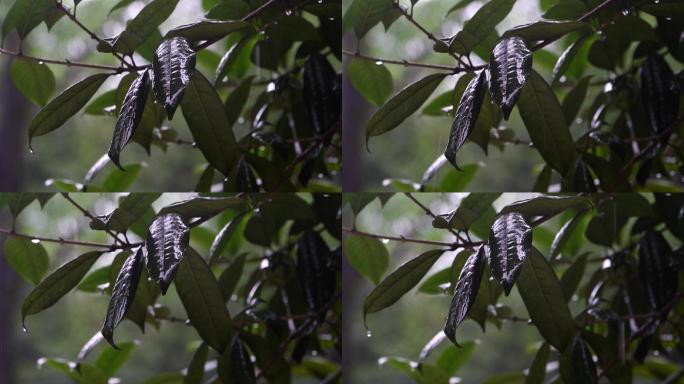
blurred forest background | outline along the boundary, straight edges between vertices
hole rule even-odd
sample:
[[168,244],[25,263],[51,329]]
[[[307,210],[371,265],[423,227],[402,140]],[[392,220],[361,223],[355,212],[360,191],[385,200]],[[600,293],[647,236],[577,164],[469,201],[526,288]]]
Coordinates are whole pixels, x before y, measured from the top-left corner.
[[[0,257],[0,355],[0,383],[6,384],[21,383],[44,383],[59,384],[72,382],[64,374],[48,366],[38,367],[38,361],[41,357],[62,358],[75,361],[80,349],[102,326],[110,297],[103,294],[74,290],[45,312],[28,317],[26,321],[28,333],[22,332],[21,317],[21,304],[32,288],[30,284],[18,277],[7,265],[4,257]],[[129,359],[117,374],[122,383],[140,383],[157,374],[180,371],[188,365],[197,346],[199,338],[193,329],[185,326],[183,322],[163,322],[159,330],[148,324],[144,336],[132,322],[126,320],[117,328],[117,342],[138,340]],[[42,210],[36,201],[24,210],[18,218],[17,231],[53,238],[60,237],[85,241],[105,242],[109,240],[104,232],[89,230],[89,221],[82,213],[56,196]],[[118,206],[119,194],[73,194],[72,198],[95,214],[100,215],[108,213]],[[57,267],[79,255],[90,250],[83,247],[58,245],[42,242],[50,257],[49,272],[54,271]],[[223,220],[220,216],[209,221],[204,225],[193,229],[191,245],[202,254],[207,254],[212,241],[211,233],[206,228],[218,229]],[[185,313],[175,289],[170,289],[167,295],[160,299],[160,303],[168,307],[176,318],[185,318]],[[188,194],[163,194],[153,205],[155,209],[189,198]],[[114,254],[105,254],[90,270],[95,271],[100,266],[110,264]],[[92,361],[104,350],[111,347],[102,342],[88,357],[88,361]],[[9,228],[12,220],[4,213],[0,219],[0,228]],[[238,311],[229,305],[232,314]]]
[[[15,88],[9,76],[9,70],[13,57],[0,54],[0,163],[0,174],[13,180],[0,184],[1,191],[27,190],[31,191],[54,190],[45,185],[47,179],[69,179],[79,183],[93,164],[107,152],[116,120],[115,116],[95,116],[79,113],[58,130],[33,141],[34,155],[28,151],[28,126],[39,108],[23,97]],[[200,151],[188,146],[169,144],[165,152],[153,144],[151,158],[140,145],[135,144],[127,147],[123,156],[124,165],[138,163],[144,166],[139,177],[129,190],[136,191],[187,191],[199,177],[206,163]],[[30,33],[22,47],[24,54],[45,58],[111,65],[116,65],[116,59],[110,54],[96,52],[96,42],[64,16],[55,25],[49,33],[43,23]],[[76,16],[89,28],[101,37],[114,37],[124,29],[126,20],[131,20],[147,2],[134,1],[108,15],[109,11],[119,0],[80,1]],[[206,12],[202,1],[180,1],[172,15],[159,27],[162,34],[174,27],[200,20]],[[56,78],[56,95],[76,82],[101,71],[55,65],[49,65]],[[206,75],[212,75],[221,57],[218,52],[224,53],[228,47],[220,46],[226,41],[198,53],[198,69]],[[181,116],[164,124],[177,130],[181,139],[192,140]],[[112,76],[99,90],[93,99],[116,86],[119,80]],[[13,32],[5,42],[4,48],[17,51],[20,45]],[[115,167],[111,162],[94,182],[99,185]],[[0,25],[8,10],[14,2],[0,2]],[[248,74],[265,79],[268,73],[251,65]],[[137,64],[147,63],[137,53],[134,57]],[[241,137],[247,130],[236,129],[236,136]],[[63,3],[73,10],[73,1],[67,0]],[[208,7],[219,1],[204,0]]]
[[[419,113],[435,96],[453,88],[459,76],[452,76],[445,79],[420,110],[393,131],[369,140],[370,154],[364,147],[365,124],[376,108],[357,93],[346,76],[343,88],[344,168],[355,172],[345,172],[343,181],[344,191],[383,191],[383,180],[389,177],[396,179],[406,178],[418,183],[425,169],[444,151],[453,121],[452,117],[434,117]],[[480,164],[480,169],[465,190],[474,191],[530,191],[540,170],[533,171],[533,165],[543,163],[538,153],[522,145],[507,145],[504,153],[491,144],[487,157],[477,145],[469,141],[459,152],[459,163],[462,167],[469,164]],[[358,47],[361,53],[373,57],[453,66],[453,58],[447,55],[433,53],[432,42],[413,25],[401,17],[386,32],[382,26],[376,26],[365,36]],[[421,0],[414,7],[414,18],[438,37],[451,36],[463,28],[463,24],[486,2],[475,1],[445,17],[448,11],[457,2],[432,0]],[[540,0],[518,0],[511,12],[496,29],[501,32],[515,26],[541,20]],[[533,54],[534,68],[547,79],[558,57],[571,41],[564,38]],[[398,65],[386,64],[394,79],[393,94],[432,72],[422,68],[408,68]],[[513,109],[510,120],[501,124],[515,131],[517,140],[530,140],[517,109]],[[353,52],[357,51],[357,41],[353,31],[343,34],[343,48]],[[573,61],[572,66],[587,66],[586,54],[579,54]],[[471,55],[476,66],[483,63],[477,55]],[[591,74],[602,77],[607,76],[607,71],[599,71]],[[352,1],[343,0],[343,11]],[[444,166],[448,172],[455,172],[454,167]],[[447,172],[442,170],[435,179],[443,177]],[[347,55],[345,66],[351,61]],[[596,89],[589,92],[600,92]]]
[[[402,356],[417,362],[422,348],[436,333],[443,329],[451,300],[451,295],[427,295],[411,290],[392,306],[380,312],[368,314],[369,337],[363,323],[362,308],[365,297],[373,288],[372,283],[362,277],[343,259],[343,330],[345,342],[343,352],[344,375],[345,383],[363,384],[378,383],[413,383],[411,379],[388,365],[381,365],[378,360],[385,356],[390,357]],[[474,321],[467,320],[458,328],[459,342],[474,341],[476,345],[472,353],[455,375],[461,379],[460,383],[479,383],[493,374],[528,369],[540,344],[536,329],[522,322],[504,322],[500,330],[488,322],[486,335]],[[439,241],[451,240],[450,233],[432,228],[432,218],[401,194],[396,194],[382,207],[377,199],[366,207],[356,218],[356,227],[358,231]],[[427,245],[389,241],[386,245],[390,254],[389,273],[408,260],[436,247]],[[436,214],[448,213],[457,207],[459,203],[467,194],[441,194],[433,193],[412,195]],[[543,252],[547,252],[555,234],[563,222],[560,216],[534,229],[534,245]],[[508,296],[500,300],[511,308],[514,315],[525,317],[527,312],[516,288]],[[535,194],[507,193],[500,196],[493,204],[496,211],[513,202],[534,197]],[[457,251],[445,253],[426,276],[451,265]],[[348,205],[343,212],[343,228],[352,227],[352,213]],[[427,360],[432,361],[451,344],[445,341]]]

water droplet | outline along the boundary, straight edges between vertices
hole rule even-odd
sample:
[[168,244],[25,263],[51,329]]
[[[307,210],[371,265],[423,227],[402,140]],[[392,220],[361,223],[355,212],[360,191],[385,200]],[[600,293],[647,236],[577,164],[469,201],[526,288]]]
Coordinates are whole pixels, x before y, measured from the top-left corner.
[[186,326],[187,325],[191,325],[191,321],[189,319],[185,321]]
[[622,12],[623,15],[625,16],[629,15],[630,11],[627,9],[623,9]]
[[388,244],[390,240],[385,238],[384,238],[380,240],[382,241],[381,242],[384,244]]
[[197,147],[197,146],[196,142],[192,142],[191,146],[195,148]]
[[367,338],[371,338],[372,336],[372,332],[369,330],[367,330],[366,334]]
[[654,2],[655,4],[659,4],[660,2],[660,0],[655,0]]
[[318,4],[322,4],[323,2],[323,0],[318,0],[317,2]]
[[35,153],[32,147],[29,147],[29,153],[33,155],[34,153],[35,155]]
[[289,9],[285,11],[285,13],[287,16],[291,16],[293,12],[291,9]]
[[38,64],[42,64],[41,65],[45,63],[43,61],[39,61]]
[[533,325],[532,319],[528,319],[527,322],[527,323],[531,325],[532,323]]
[[28,333],[28,331],[26,327],[24,326],[26,325],[22,325],[22,330],[24,333]]
[[40,239],[33,239],[30,241],[34,244],[38,244],[40,243]]
[[383,62],[379,60],[374,63],[377,65],[383,65]]

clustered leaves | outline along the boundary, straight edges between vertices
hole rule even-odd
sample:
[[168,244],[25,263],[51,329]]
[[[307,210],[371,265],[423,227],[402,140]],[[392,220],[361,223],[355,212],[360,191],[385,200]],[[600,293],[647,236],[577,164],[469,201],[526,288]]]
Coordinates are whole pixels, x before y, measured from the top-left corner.
[[[63,359],[43,359],[46,364],[63,372],[79,383],[105,383],[117,372],[109,369],[102,355],[93,366],[86,358],[104,338],[110,345],[102,353],[118,359],[117,369],[125,362],[135,345],[131,342],[114,342],[114,331],[123,320],[130,320],[144,332],[147,325],[157,328],[179,321],[192,327],[202,341],[185,373],[172,372],[163,377],[186,382],[201,382],[203,377],[213,375],[223,382],[255,383],[260,377],[272,382],[290,382],[295,375],[338,383],[341,379],[340,354],[340,250],[333,247],[340,237],[339,226],[330,228],[330,223],[339,221],[341,205],[339,196],[327,195],[263,194],[217,197],[197,197],[161,207],[152,207],[161,194],[133,193],[121,198],[117,208],[108,215],[94,216],[65,193],[62,199],[52,199],[51,204],[72,204],[83,210],[90,219],[91,230],[104,232],[114,240],[112,244],[44,238],[33,239],[33,235],[13,231],[4,242],[4,253],[10,265],[28,282],[35,286],[22,305],[22,318],[39,313],[52,306],[74,289],[111,296],[102,328],[83,347],[76,362],[62,366]],[[47,275],[49,258],[45,243],[102,248],[78,256]],[[53,194],[1,194],[0,207],[8,207],[15,220],[24,209],[37,199],[45,205]],[[173,284],[187,316],[187,322],[163,303],[163,297]],[[219,221],[219,228],[208,240],[206,234],[214,225],[203,224],[210,220]]]
[[[334,1],[281,3],[273,0],[252,3],[240,0],[228,2],[205,1],[206,18],[188,25],[177,26],[162,34],[159,28],[177,8],[179,0],[152,0],[139,13],[125,24],[125,30],[113,37],[101,37],[62,3],[54,0],[16,0],[2,23],[3,39],[15,31],[23,44],[29,33],[44,21],[50,27],[63,16],[95,40],[97,51],[116,58],[118,66],[110,66],[38,58],[7,50],[2,51],[15,57],[10,75],[18,89],[30,100],[42,107],[28,128],[29,146],[38,137],[57,130],[84,108],[86,114],[116,117],[109,152],[91,167],[81,184],[65,179],[50,179],[48,185],[63,191],[93,190],[127,190],[140,171],[140,164],[126,163],[124,149],[129,142],[136,142],[151,156],[153,146],[165,151],[187,145],[200,151],[207,163],[194,189],[198,191],[294,191],[299,189],[334,190],[333,182],[340,170],[340,155],[336,143],[339,139],[341,100],[341,78],[332,64],[340,59],[340,2]],[[95,69],[102,72],[80,80],[50,100],[55,88],[55,80],[48,64]],[[111,171],[128,182],[94,184],[93,180],[107,165],[108,159],[120,169]],[[193,140],[181,139],[174,114],[179,105]],[[109,79],[119,84],[91,100]],[[124,0],[112,8],[108,16],[131,3]]]
[[[682,306],[681,278],[684,234],[681,230],[684,201],[681,195],[653,194],[548,195],[507,204],[496,212],[491,205],[500,195],[471,193],[451,212],[439,215],[420,205],[433,219],[433,228],[449,232],[450,243],[430,240],[368,232],[355,228],[345,228],[344,252],[350,265],[375,285],[366,298],[363,307],[364,316],[387,308],[416,286],[422,294],[449,295],[452,304],[442,314],[446,319],[445,326],[425,345],[417,361],[401,357],[389,357],[380,359],[420,383],[449,383],[458,369],[475,348],[473,341],[457,340],[457,331],[465,319],[477,322],[483,331],[492,332],[484,326],[489,323],[506,332],[506,322],[526,321],[537,329],[542,343],[527,372],[508,372],[492,376],[487,382],[516,382],[539,383],[556,380],[566,383],[597,383],[602,376],[615,383],[630,383],[638,377],[659,379],[679,374],[684,342],[680,334]],[[441,248],[430,250],[412,258],[384,277],[390,257],[381,239],[420,244],[443,244]],[[384,205],[394,194],[353,194],[348,197],[353,222],[365,206],[379,197]],[[507,301],[515,285],[529,318],[515,312]],[[455,346],[445,346],[435,365],[427,359],[448,338]],[[438,260],[455,255],[446,268],[431,272]],[[410,200],[394,197],[393,204],[411,204]],[[367,257],[361,261],[357,255],[363,253]]]
[[[539,153],[544,162],[533,190],[543,192],[551,189],[572,192],[623,192],[640,188],[682,190],[682,93],[683,54],[679,39],[684,27],[684,5],[678,0],[636,1],[540,1],[544,19],[499,32],[496,28],[514,7],[514,0],[494,0],[485,2],[474,15],[463,21],[461,30],[452,36],[442,38],[432,33],[433,28],[422,25],[412,12],[423,3],[412,1],[408,8],[393,0],[353,0],[342,21],[345,31],[353,31],[359,41],[377,24],[383,24],[386,30],[400,18],[413,25],[417,36],[428,39],[436,56],[447,56],[452,65],[438,65],[404,60],[400,58],[376,58],[357,52],[345,51],[352,59],[346,70],[354,88],[371,103],[379,106],[365,126],[366,139],[391,131],[420,109],[449,73],[459,77],[452,88],[434,98],[421,112],[425,115],[451,118],[453,123],[444,153],[425,172],[420,184],[391,178],[391,187],[404,191],[456,190],[464,188],[472,177],[472,170],[457,166],[456,154],[467,141],[475,143],[487,154],[489,145],[497,146],[527,144]],[[422,77],[390,97],[393,78],[386,65],[422,68]],[[504,127],[516,105],[531,141],[516,138],[517,133],[509,127]],[[428,183],[447,161],[454,166],[439,184]],[[463,0],[447,11],[447,18],[473,1]],[[465,181],[454,183],[455,177]]]

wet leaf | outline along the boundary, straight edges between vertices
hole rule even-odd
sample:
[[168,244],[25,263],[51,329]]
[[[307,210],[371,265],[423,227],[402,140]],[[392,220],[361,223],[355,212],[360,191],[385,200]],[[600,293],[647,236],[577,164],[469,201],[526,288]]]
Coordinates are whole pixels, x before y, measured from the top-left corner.
[[176,37],[163,40],[155,52],[153,63],[153,89],[156,100],[163,106],[170,121],[176,109],[182,98],[186,88],[191,81],[195,70],[196,56],[187,39],[180,37]]
[[70,291],[77,286],[90,269],[97,259],[101,256],[101,252],[88,252],[72,260],[61,266],[37,285],[26,298],[22,305],[22,323],[24,323],[26,316],[38,313],[50,307]]
[[418,109],[419,109],[441,82],[446,75],[442,74],[433,74],[427,76],[403,89],[394,96],[371,116],[366,127],[366,142],[372,136],[380,135],[389,131],[395,128]]
[[48,270],[49,259],[47,252],[41,243],[35,243],[29,239],[11,236],[4,240],[3,251],[6,261],[13,270],[26,281],[33,284],[38,284]]
[[552,242],[549,253],[549,259],[552,260],[562,252],[565,245],[572,235],[574,230],[584,217],[588,211],[583,209],[582,211],[578,212],[574,217],[566,222],[557,233]]
[[256,378],[253,364],[249,353],[245,345],[240,338],[236,338],[232,346],[230,351],[224,352],[218,360],[218,370],[219,376],[224,383],[239,383],[252,384],[256,383]]
[[341,106],[341,91],[340,86],[337,82],[337,74],[331,65],[325,57],[317,53],[312,53],[309,57],[304,66],[303,73],[303,97],[312,126],[317,134],[322,134],[326,132],[335,124],[340,120]]
[[13,82],[17,89],[28,99],[35,104],[40,106],[44,106],[52,96],[55,90],[55,79],[53,74],[47,65],[30,60],[14,59],[10,68],[10,75]]
[[472,224],[484,215],[491,206],[491,204],[501,195],[498,193],[471,193],[462,200],[457,208],[450,213],[438,216],[438,219],[433,220],[433,227],[440,228],[452,228],[458,230],[468,230]]
[[469,83],[465,90],[457,108],[455,118],[444,155],[454,167],[458,168],[456,161],[456,153],[467,140],[476,124],[484,96],[486,75],[484,70],[480,74]]
[[236,184],[236,192],[259,192],[259,186],[257,183],[256,175],[247,162],[243,156],[239,160],[237,165]]
[[359,0],[354,0],[347,9],[343,17],[343,32],[353,28],[357,39],[361,39],[372,28],[383,20],[393,10],[393,5],[391,1]]
[[17,0],[7,12],[2,23],[2,29],[3,41],[11,30],[15,29],[20,38],[23,39],[36,27],[45,19],[45,14],[55,7],[55,3],[50,0]]
[[211,245],[209,254],[210,256],[211,264],[220,257],[235,234],[236,231],[239,227],[248,211],[243,211],[234,216],[219,232],[214,239]]
[[176,289],[190,321],[204,342],[219,353],[223,353],[232,337],[231,318],[225,306],[225,302],[219,286],[209,267],[201,256],[193,248],[188,248],[186,255],[180,263],[175,281]]
[[535,356],[526,378],[525,384],[543,384],[546,373],[546,366],[549,358],[550,352],[549,344],[543,343]]
[[221,82],[226,77],[232,66],[236,61],[239,56],[243,47],[249,42],[252,37],[251,35],[244,36],[229,48],[225,54],[222,57],[216,70],[215,78],[214,83],[217,84]]
[[573,196],[551,195],[541,196],[519,201],[508,205],[501,210],[499,214],[511,212],[518,212],[529,218],[549,215],[558,214],[567,209],[581,209],[589,207],[591,201],[585,196]]
[[532,251],[532,230],[522,214],[514,212],[499,214],[489,232],[489,243],[488,264],[493,277],[503,286],[506,295],[509,294],[523,266],[523,262]]
[[[179,0],[154,0],[148,4],[131,20],[126,25],[126,29],[119,35],[108,41],[109,44],[114,51],[130,55],[141,45],[158,30],[159,25],[163,23],[173,12]],[[100,45],[98,48],[105,50],[108,49]]]
[[667,242],[661,234],[652,230],[648,230],[644,234],[642,238],[639,242],[638,251],[638,255],[640,280],[650,306],[653,311],[657,311],[661,310],[672,302],[675,297],[677,289],[677,274],[675,269],[671,267],[672,250]]
[[468,54],[479,44],[487,39],[490,34],[495,31],[495,27],[507,16],[515,3],[515,0],[493,0],[488,2],[479,9],[472,18],[468,19],[465,23],[462,31],[458,32],[449,42],[449,46],[452,51],[459,54]]
[[588,23],[577,21],[539,21],[532,23],[518,26],[507,31],[501,36],[505,38],[513,36],[517,36],[529,42],[544,40],[555,40],[570,32],[591,29]]
[[527,83],[523,88],[518,104],[519,111],[535,147],[550,166],[564,175],[569,171],[575,157],[575,145],[571,136],[561,107],[553,91],[541,76],[533,69]]
[[196,72],[192,79],[187,87],[186,93],[181,103],[183,116],[187,122],[196,145],[211,165],[225,175],[229,175],[234,163],[237,159],[238,149],[232,129],[222,102],[213,86],[200,72]]
[[653,134],[661,134],[667,130],[673,123],[677,117],[679,106],[679,96],[670,87],[673,77],[672,71],[663,58],[657,55],[649,55],[642,64],[641,69],[641,94],[642,102],[646,111]]
[[[551,85],[554,86],[558,84],[561,78],[569,68],[571,63],[575,56],[586,40],[586,36],[582,36],[570,45],[561,55],[555,65],[552,72],[552,78]],[[572,121],[572,119],[568,119],[568,121]]]
[[121,269],[116,280],[107,312],[104,324],[101,331],[103,336],[114,348],[118,348],[115,343],[113,337],[114,330],[124,317],[133,303],[144,264],[142,246],[138,251],[128,256]]
[[416,286],[442,254],[445,250],[432,250],[423,253],[416,257],[401,265],[398,269],[391,273],[374,288],[368,295],[364,301],[363,307],[364,323],[365,325],[367,314],[377,312],[392,305],[411,289]]
[[581,79],[568,93],[563,100],[561,108],[566,122],[571,123],[575,120],[582,105],[586,98],[588,87],[592,76],[586,76]]
[[113,137],[108,154],[114,164],[123,169],[119,161],[119,157],[120,153],[133,136],[141,120],[147,99],[149,87],[149,71],[145,70],[129,87],[120,110],[116,124]]
[[120,200],[118,208],[108,215],[98,218],[90,223],[90,228],[98,230],[102,230],[106,229],[118,232],[124,232],[140,218],[150,209],[152,203],[158,199],[161,194],[157,193],[131,193]]
[[254,76],[249,76],[242,80],[233,90],[225,100],[225,107],[228,118],[228,124],[232,127],[237,122],[246,103],[249,97]]
[[165,35],[165,39],[170,39],[176,37],[181,37],[191,41],[215,41],[227,36],[232,33],[250,28],[250,24],[246,22],[233,20],[227,21],[222,21],[202,20],[202,21],[195,23],[180,26],[172,29]]
[[544,339],[562,353],[571,342],[574,334],[574,326],[571,315],[566,303],[564,294],[559,281],[549,263],[538,250],[532,248],[525,260],[517,283],[518,289],[532,321]]
[[97,74],[89,77],[73,85],[61,93],[48,103],[33,119],[29,127],[29,144],[33,137],[44,135],[62,126],[66,121],[80,110],[90,99],[102,84],[109,76],[108,74]]
[[575,260],[562,275],[560,281],[566,301],[568,303],[577,290],[584,274],[589,253],[584,253]]
[[219,285],[225,302],[228,302],[236,288],[242,275],[244,269],[246,254],[242,254],[235,257],[230,264],[221,275],[219,279]]
[[147,266],[150,277],[158,284],[161,290],[162,294],[165,294],[173,278],[180,263],[184,257],[189,243],[189,228],[181,216],[174,213],[168,213],[157,216],[149,227],[146,244],[147,248]]
[[195,352],[188,368],[184,379],[182,384],[191,384],[203,382],[205,365],[207,358],[208,352],[208,348],[206,343],[201,343]]
[[344,241],[343,250],[349,264],[358,272],[363,276],[372,282],[377,285],[389,266],[389,254],[384,244],[379,240],[375,238],[360,236],[348,236]]
[[377,106],[381,105],[388,99],[392,92],[393,88],[393,82],[391,74],[384,64],[380,62],[375,62],[361,58],[354,58],[347,67],[347,76],[356,90],[369,102]]
[[486,246],[480,246],[477,251],[468,258],[459,276],[449,311],[444,331],[447,336],[454,344],[459,345],[456,340],[456,329],[465,318],[472,307],[477,296],[483,274],[486,255]]
[[197,197],[168,205],[160,210],[158,214],[176,213],[187,218],[214,216],[228,209],[245,209],[245,200],[239,197]]
[[304,292],[305,299],[311,312],[318,312],[328,304],[332,299],[334,294],[336,283],[336,279],[335,272],[328,263],[327,259],[330,251],[327,245],[318,233],[312,230],[306,230],[297,243],[297,276]]
[[506,120],[508,119],[513,107],[517,101],[521,91],[529,78],[532,67],[532,54],[522,39],[517,37],[510,37],[499,41],[494,48],[490,61],[490,92],[493,101],[501,107]]

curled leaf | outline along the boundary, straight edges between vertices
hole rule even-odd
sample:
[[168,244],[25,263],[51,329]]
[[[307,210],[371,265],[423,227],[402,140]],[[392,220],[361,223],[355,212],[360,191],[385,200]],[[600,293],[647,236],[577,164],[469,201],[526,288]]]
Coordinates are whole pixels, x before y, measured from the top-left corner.
[[456,329],[468,314],[472,306],[475,301],[483,274],[486,249],[484,245],[478,248],[477,252],[470,255],[462,269],[457,282],[450,308],[444,331],[447,336],[454,344],[458,345],[455,334]]
[[660,233],[652,230],[648,230],[644,234],[639,243],[639,248],[638,255],[640,279],[649,304],[652,310],[656,311],[661,310],[672,302],[675,297],[677,288],[677,272],[671,265],[672,251],[668,243]]
[[129,87],[120,110],[109,151],[108,153],[109,157],[119,168],[123,169],[119,161],[119,157],[120,153],[133,136],[137,127],[141,120],[146,103],[149,86],[149,71],[145,70]]
[[113,334],[114,330],[124,317],[131,306],[134,300],[143,267],[143,248],[141,247],[135,253],[128,256],[117,277],[107,312],[105,321],[101,331],[104,338],[115,348],[117,347],[113,339]]
[[304,291],[306,301],[311,311],[317,312],[327,304],[332,298],[334,293],[336,281],[335,273],[327,263],[327,258],[330,251],[327,245],[318,233],[308,229],[297,242],[297,275]]
[[340,85],[336,82],[337,74],[325,57],[317,53],[311,54],[304,67],[303,72],[303,91],[304,99],[311,122],[316,132],[320,134],[327,132],[340,118],[341,108],[341,92]]
[[532,69],[532,56],[531,52],[527,47],[524,40],[519,37],[514,36],[499,41],[494,48],[492,54],[490,61],[490,89],[492,98],[502,109],[505,119],[507,120]]
[[456,161],[456,153],[466,141],[475,126],[483,101],[485,89],[485,71],[482,71],[476,78],[472,79],[466,88],[459,103],[447,146],[445,150],[445,156],[451,164],[458,168]]
[[154,279],[160,287],[162,294],[165,294],[176,272],[177,267],[183,258],[188,247],[189,241],[189,228],[180,215],[173,213],[170,213],[157,216],[149,227],[146,244],[147,248],[147,266],[150,277]]
[[642,102],[646,111],[653,134],[661,134],[667,130],[676,119],[679,107],[679,98],[676,92],[671,87],[673,76],[672,70],[661,56],[657,55],[649,55],[642,64],[641,69],[641,92]]
[[523,215],[517,212],[510,212],[497,217],[492,226],[489,233],[489,243],[490,249],[488,261],[491,272],[493,276],[503,287],[507,296],[510,292],[520,272],[524,261],[531,250],[532,242],[532,229],[526,221]]
[[196,56],[187,39],[180,37],[174,37],[161,42],[155,53],[153,59],[153,89],[156,100],[163,105],[169,119],[170,121],[182,97],[186,87],[189,83],[195,70]]

